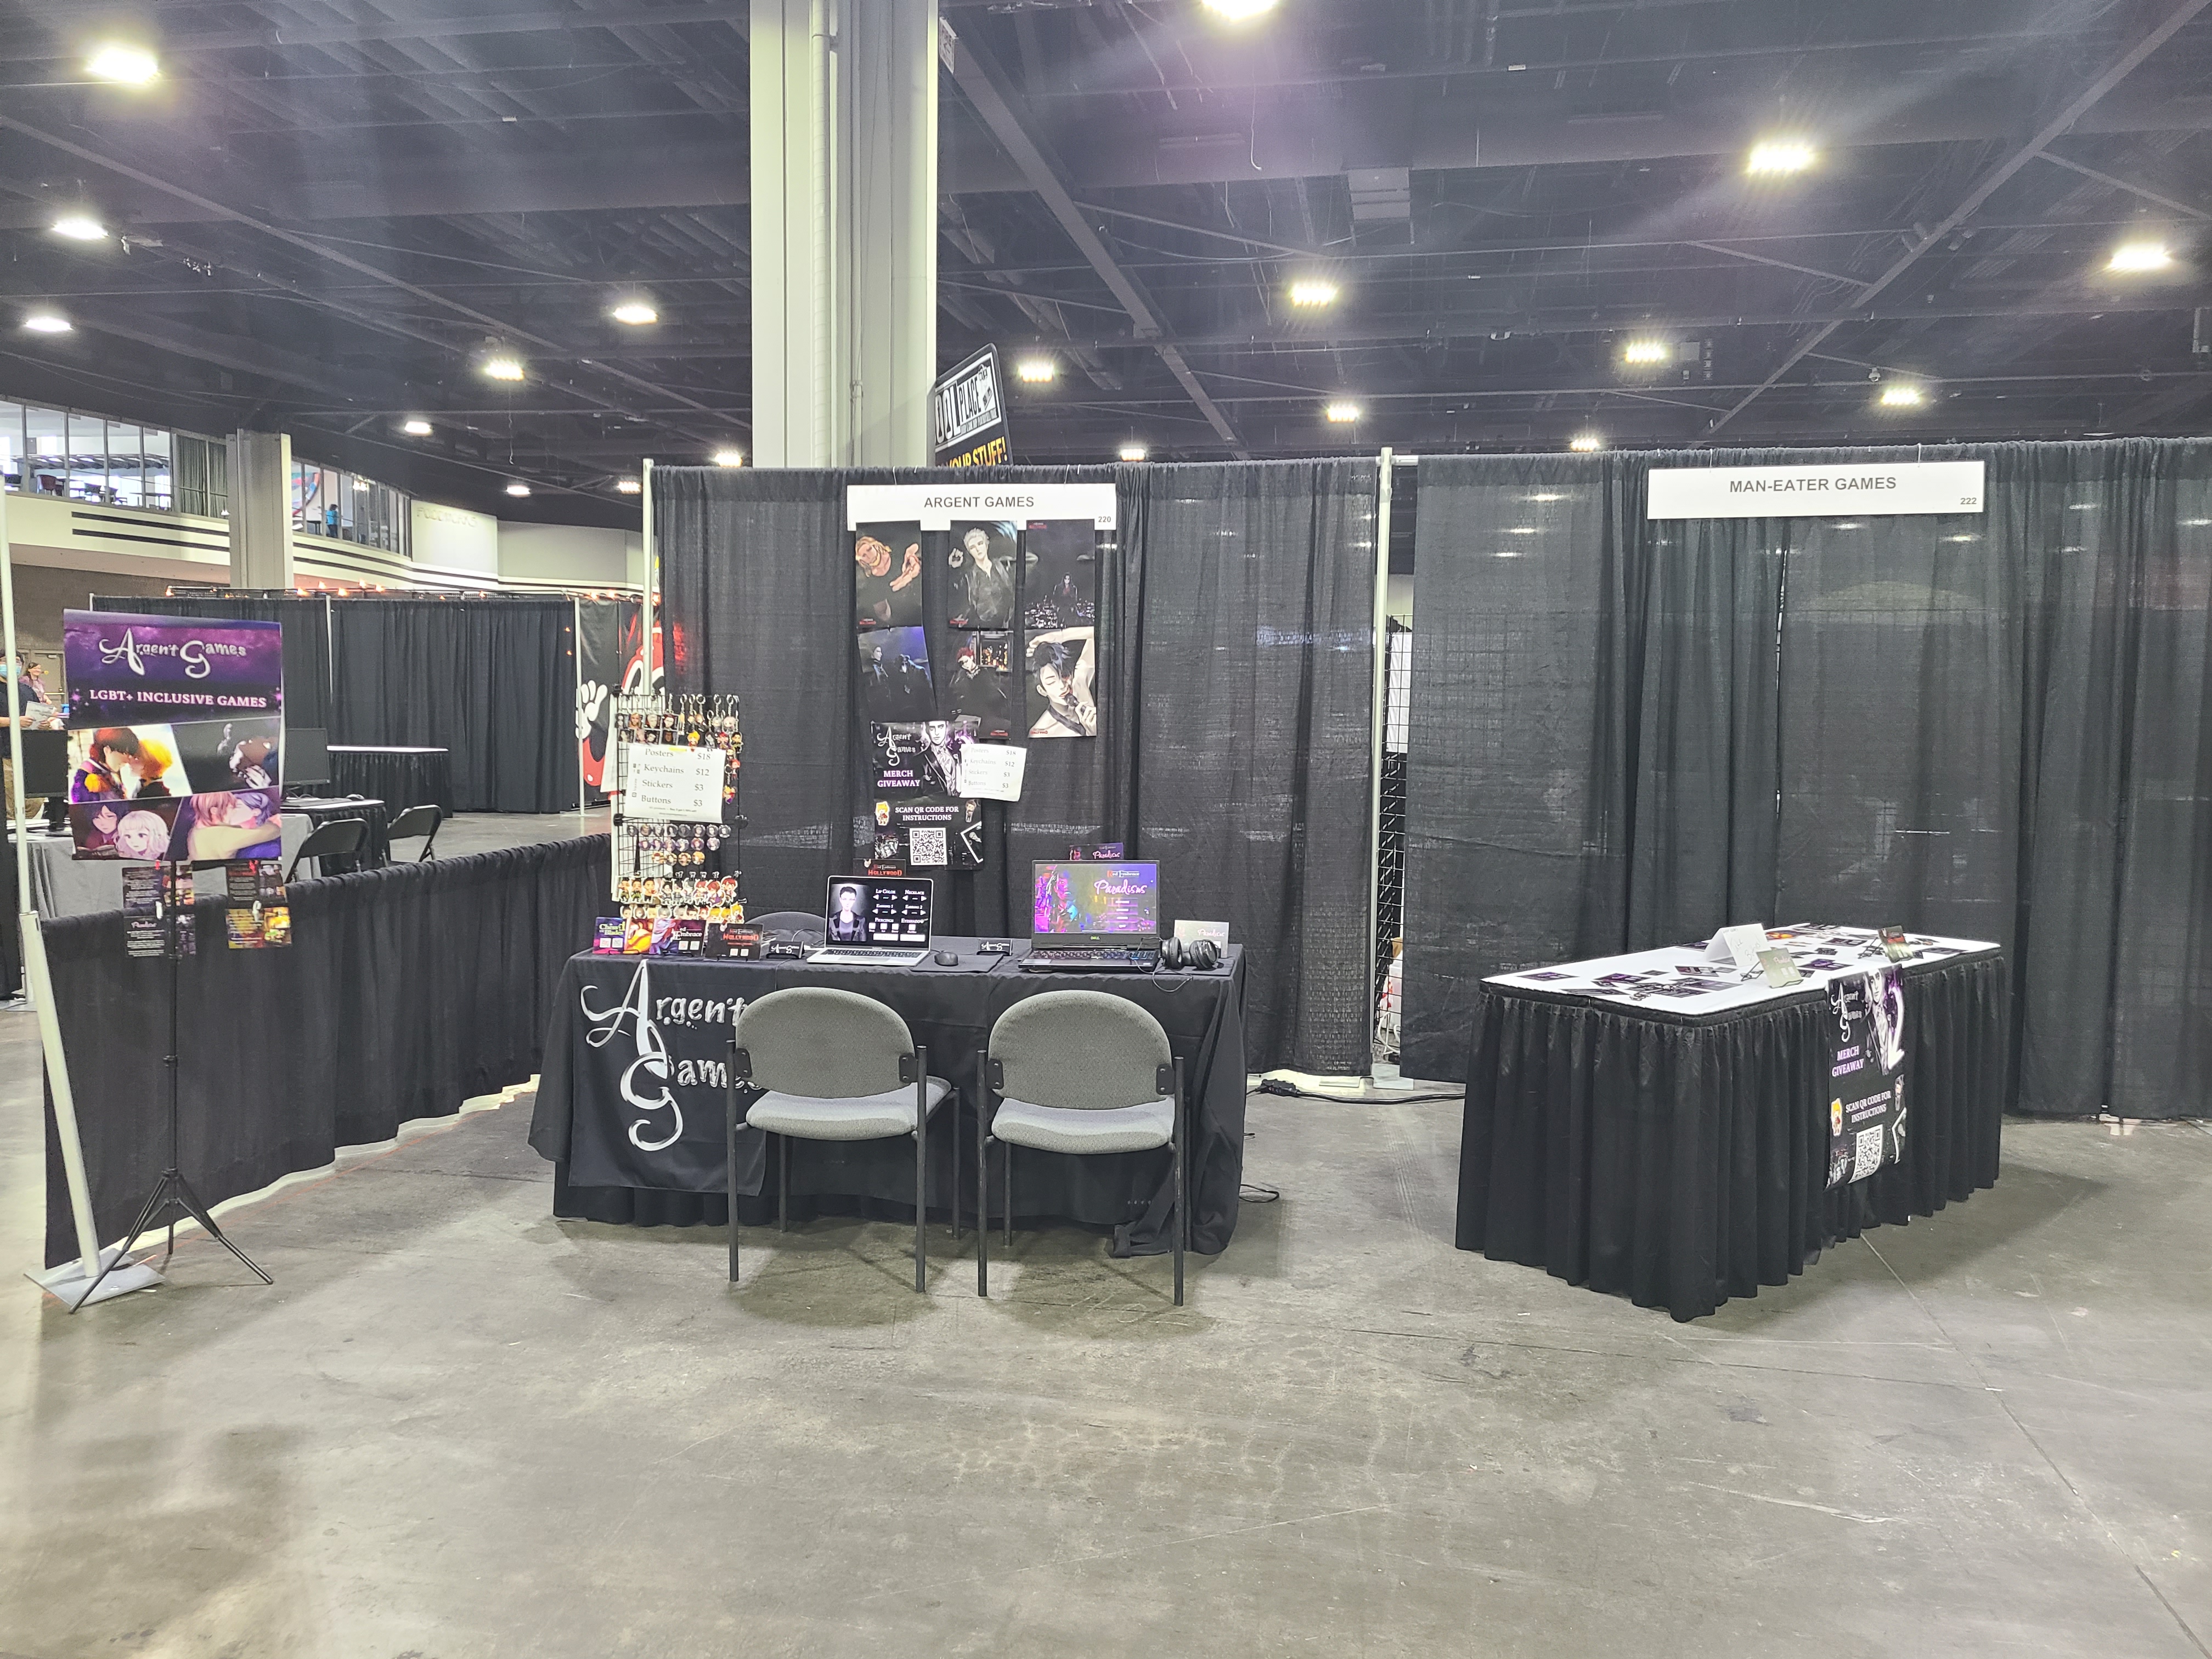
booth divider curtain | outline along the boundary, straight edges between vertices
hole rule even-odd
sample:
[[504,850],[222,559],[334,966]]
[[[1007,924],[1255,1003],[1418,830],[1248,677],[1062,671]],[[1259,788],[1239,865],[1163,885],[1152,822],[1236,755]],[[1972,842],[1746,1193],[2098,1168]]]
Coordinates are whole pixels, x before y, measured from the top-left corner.
[[[2013,963],[2013,1098],[2030,1114],[2177,1116],[2196,1111],[2212,1078],[2212,443],[2148,440],[1948,448],[1444,458],[1419,464],[1403,1063],[1411,1075],[1463,1076],[1480,979],[1512,968],[1698,939],[1730,921],[1883,922],[2003,943]],[[1984,514],[1650,522],[1644,516],[1648,469],[1912,459],[1984,459],[1988,506]]]
[[[1254,1066],[1364,1073],[1369,1064],[1367,972],[1376,469],[1371,461],[1101,468],[819,471],[655,468],[655,514],[676,692],[737,692],[744,702],[743,848],[749,908],[817,910],[829,876],[852,873],[866,815],[866,730],[856,701],[852,562],[843,495],[848,483],[957,483],[974,489],[1048,482],[1114,482],[1121,524],[1099,573],[1101,734],[1097,738],[1030,741],[1022,800],[986,808],[986,867],[971,874],[938,873],[943,930],[1026,935],[1030,863],[1103,839],[1161,864],[1164,917],[1225,921],[1248,952],[1249,1050]],[[923,601],[934,673],[951,660],[942,558],[925,559]]]
[[[226,950],[222,902],[210,899],[197,906],[198,955],[180,963],[182,1170],[208,1206],[330,1163],[337,1147],[390,1139],[404,1121],[456,1113],[464,1101],[526,1080],[538,1072],[550,998],[570,956],[587,946],[610,881],[608,839],[601,836],[293,883],[289,889],[295,943],[277,950]],[[126,955],[124,915],[119,911],[51,920],[43,926],[100,1240],[118,1242],[163,1168],[167,1096],[163,1054],[171,963]],[[76,1256],[71,1212],[48,1101],[46,1261],[53,1266]]]

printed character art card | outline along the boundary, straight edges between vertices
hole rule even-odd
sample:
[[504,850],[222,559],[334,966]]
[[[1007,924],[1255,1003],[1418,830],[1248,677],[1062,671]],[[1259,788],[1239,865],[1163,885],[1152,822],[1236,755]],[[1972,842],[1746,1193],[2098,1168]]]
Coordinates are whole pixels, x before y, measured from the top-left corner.
[[927,721],[935,714],[935,703],[924,628],[914,626],[882,629],[858,635],[861,708],[870,720],[890,723]]
[[1094,738],[1099,733],[1094,628],[1084,625],[1028,635],[1024,642],[1026,714],[1030,738]]
[[864,525],[854,532],[856,630],[920,629],[923,623],[921,592],[922,561],[921,530],[916,523]]
[[1095,627],[1097,618],[1097,532],[1090,520],[1032,521],[1024,529],[1022,611],[1024,626],[1033,633],[1078,627]]
[[1001,630],[1015,626],[1018,551],[1017,529],[1012,522],[954,521],[950,527],[950,546],[946,557],[949,577],[948,625],[956,630]]
[[980,738],[993,741],[1007,739],[1014,734],[1014,712],[1012,682],[1012,635],[977,632],[954,635],[947,699],[951,714],[975,720]]

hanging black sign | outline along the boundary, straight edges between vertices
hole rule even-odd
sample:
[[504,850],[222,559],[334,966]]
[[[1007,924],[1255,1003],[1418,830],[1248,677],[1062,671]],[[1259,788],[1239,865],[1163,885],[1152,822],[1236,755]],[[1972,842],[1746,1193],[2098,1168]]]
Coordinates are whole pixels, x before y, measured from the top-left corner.
[[994,345],[988,346],[943,376],[933,387],[930,403],[933,465],[944,466],[1000,465],[1012,461],[998,355]]
[[1830,981],[1829,1188],[1866,1179],[1880,1167],[1901,1158],[1906,1128],[1904,1084],[1905,1009],[1903,972],[1894,966]]

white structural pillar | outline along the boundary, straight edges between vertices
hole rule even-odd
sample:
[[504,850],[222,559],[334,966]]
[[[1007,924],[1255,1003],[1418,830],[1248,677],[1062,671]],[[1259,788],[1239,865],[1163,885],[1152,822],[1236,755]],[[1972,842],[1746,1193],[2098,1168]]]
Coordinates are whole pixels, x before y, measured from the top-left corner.
[[927,394],[935,375],[939,28],[937,0],[752,0],[750,21],[751,258],[754,465],[769,466],[926,465],[929,459]]
[[289,434],[240,430],[228,441],[228,467],[232,586],[238,588],[270,590],[292,587],[294,576],[291,534],[291,455]]

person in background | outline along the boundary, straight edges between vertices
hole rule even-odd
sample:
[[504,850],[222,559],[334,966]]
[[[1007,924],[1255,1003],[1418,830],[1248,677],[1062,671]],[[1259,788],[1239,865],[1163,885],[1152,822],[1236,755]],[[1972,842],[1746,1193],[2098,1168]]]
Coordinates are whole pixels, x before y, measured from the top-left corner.
[[56,729],[61,726],[60,712],[52,701],[45,688],[43,665],[34,661],[21,665],[16,681],[21,707],[20,723],[26,729]]

